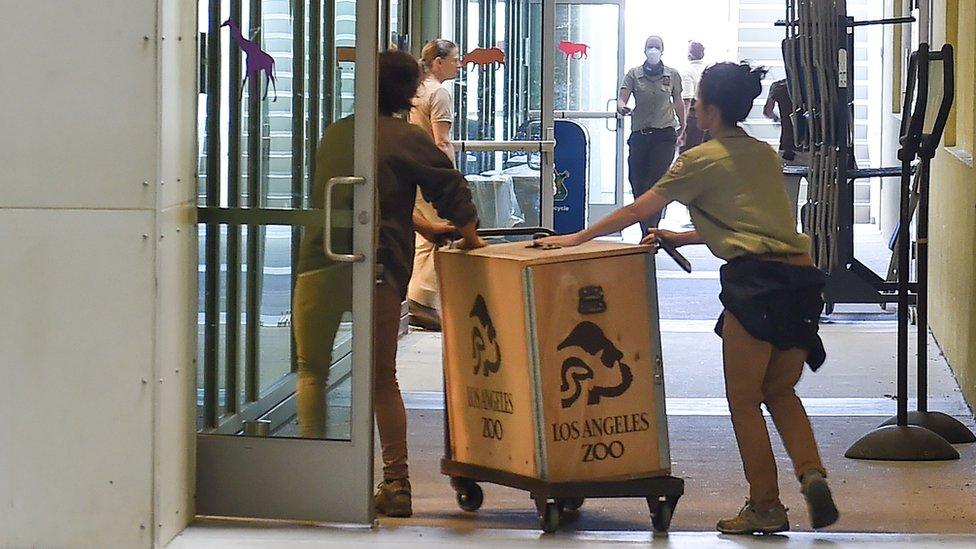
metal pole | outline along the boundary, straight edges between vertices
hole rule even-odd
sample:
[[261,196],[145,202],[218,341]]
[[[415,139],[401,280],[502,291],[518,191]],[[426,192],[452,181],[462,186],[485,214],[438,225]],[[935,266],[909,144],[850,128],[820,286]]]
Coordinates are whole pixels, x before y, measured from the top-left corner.
[[932,8],[931,4],[931,0],[917,0],[917,3],[919,11],[918,21],[919,39],[919,43],[931,43],[931,12]]
[[308,134],[306,155],[309,182],[314,182],[314,177],[318,143],[320,137],[322,97],[322,28],[323,24],[322,13],[322,0],[311,0],[309,7],[309,58],[308,123],[307,130]]
[[[259,397],[259,382],[260,292],[260,282],[262,271],[259,251],[263,233],[259,225],[249,224],[247,228],[247,268],[245,350],[245,390],[247,402],[257,401]],[[262,166],[261,87],[260,79],[253,74],[249,79],[248,100],[248,156],[247,182],[248,208],[260,208],[262,204],[261,194]],[[262,5],[260,1],[252,0],[250,7],[249,26],[252,32],[261,26],[262,14]]]
[[[217,369],[218,355],[219,307],[219,224],[207,224],[205,231],[205,266],[204,299],[205,303],[204,352],[204,422],[207,427],[216,427],[219,419]],[[207,87],[206,142],[207,150],[205,204],[212,207],[219,204],[220,160],[220,133],[219,129],[220,113],[220,26],[221,0],[210,0],[209,5],[207,42]]]
[[[542,52],[540,76],[542,85],[541,110],[541,140],[550,141],[554,139],[554,122],[553,113],[554,109],[555,83],[552,77],[556,50],[554,46],[555,22],[555,2],[551,0],[543,0],[542,5],[542,34],[538,43]],[[554,221],[553,202],[554,158],[552,153],[541,154],[542,159],[540,174],[541,193],[540,200],[540,225],[552,229]]]
[[[240,317],[241,227],[237,225],[227,225],[226,314],[226,343],[225,398],[227,414],[239,412]],[[227,187],[228,191],[227,208],[239,208],[241,193],[241,106],[241,85],[242,73],[241,52],[239,48],[230,48],[228,95],[228,130]],[[230,0],[230,18],[239,25],[242,18],[242,0]]]
[[919,203],[917,212],[916,245],[917,292],[916,297],[917,329],[917,410],[924,413],[928,411],[927,402],[928,385],[927,380],[927,334],[928,330],[927,313],[928,262],[928,236],[929,168],[930,160],[924,157],[919,166]]
[[[297,210],[303,209],[305,190],[305,128],[306,74],[305,70],[306,56],[306,36],[305,29],[306,17],[305,0],[292,0],[293,33],[292,40],[293,61],[292,76],[292,147],[291,208]],[[299,257],[302,229],[298,226],[293,226],[291,242],[291,288],[294,288],[297,281]],[[298,371],[296,348],[293,332],[290,336],[290,357],[291,371]]]
[[[320,128],[324,128],[333,122],[337,112],[336,103],[336,86],[337,68],[335,38],[336,34],[335,27],[335,1],[324,1],[322,13],[323,34],[321,38],[323,75]],[[316,158],[317,152],[310,157]]]
[[898,321],[897,346],[897,426],[908,426],[907,417],[908,363],[908,330],[909,282],[908,278],[909,268],[909,227],[911,220],[909,189],[911,184],[911,159],[908,154],[902,160],[902,172],[900,194],[900,222],[898,231],[900,242],[907,244],[899,247],[898,288],[898,309],[897,313]]

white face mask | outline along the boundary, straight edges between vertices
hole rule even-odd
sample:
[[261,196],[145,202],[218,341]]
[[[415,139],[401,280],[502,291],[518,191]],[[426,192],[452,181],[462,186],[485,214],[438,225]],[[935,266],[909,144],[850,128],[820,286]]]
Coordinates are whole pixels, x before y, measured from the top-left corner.
[[655,47],[645,49],[645,54],[648,62],[652,65],[658,64],[661,60],[662,53],[661,50]]

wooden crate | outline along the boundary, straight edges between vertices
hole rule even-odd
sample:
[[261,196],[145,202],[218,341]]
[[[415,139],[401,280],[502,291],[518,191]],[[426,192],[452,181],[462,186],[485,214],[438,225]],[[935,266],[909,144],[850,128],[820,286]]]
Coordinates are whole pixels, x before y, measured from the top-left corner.
[[452,459],[551,482],[628,479],[670,474],[670,465],[653,255],[644,247],[597,241],[573,248],[549,250],[528,247],[525,242],[494,245],[474,252],[444,251],[436,255],[442,303],[445,383]]

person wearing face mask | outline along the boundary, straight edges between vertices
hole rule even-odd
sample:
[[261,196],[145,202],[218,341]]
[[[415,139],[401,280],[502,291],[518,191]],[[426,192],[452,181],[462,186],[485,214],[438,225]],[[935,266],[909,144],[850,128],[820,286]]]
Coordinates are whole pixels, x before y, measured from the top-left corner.
[[[685,106],[682,96],[682,82],[680,73],[675,69],[664,65],[661,58],[664,50],[662,37],[651,35],[645,42],[645,64],[630,70],[624,78],[619,91],[617,110],[622,115],[633,114],[632,133],[628,141],[630,149],[628,161],[630,182],[635,200],[649,190],[666,172],[674,159],[678,140],[685,130]],[[641,222],[642,233],[646,235],[649,229],[658,225],[663,214],[659,212]],[[636,105],[633,110],[627,105],[632,95]]]
[[[423,76],[409,116],[410,123],[421,127],[431,138],[437,146],[450,160],[453,166],[455,160],[455,151],[451,140],[454,115],[451,95],[443,84],[457,77],[460,65],[458,47],[451,40],[435,39],[424,45],[421,56]],[[438,215],[433,206],[418,194],[413,215],[414,225],[416,233],[413,275],[408,290],[409,321],[411,325],[434,331],[440,331],[439,297],[437,277],[434,265],[434,255],[438,241],[454,231],[454,226]]]

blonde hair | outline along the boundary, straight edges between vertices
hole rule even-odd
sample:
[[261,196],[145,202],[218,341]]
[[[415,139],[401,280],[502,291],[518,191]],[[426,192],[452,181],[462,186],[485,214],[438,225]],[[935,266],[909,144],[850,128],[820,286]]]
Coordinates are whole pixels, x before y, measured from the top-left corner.
[[449,56],[451,52],[458,49],[457,45],[453,42],[445,39],[433,39],[425,44],[421,53],[421,64],[424,72],[428,72],[436,59],[441,58],[445,58]]

